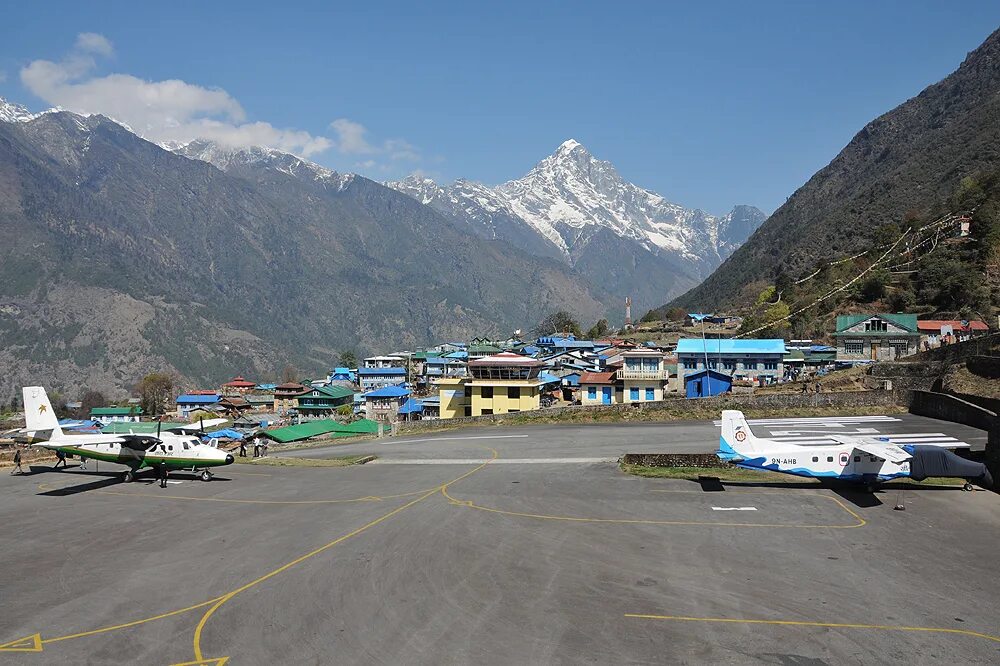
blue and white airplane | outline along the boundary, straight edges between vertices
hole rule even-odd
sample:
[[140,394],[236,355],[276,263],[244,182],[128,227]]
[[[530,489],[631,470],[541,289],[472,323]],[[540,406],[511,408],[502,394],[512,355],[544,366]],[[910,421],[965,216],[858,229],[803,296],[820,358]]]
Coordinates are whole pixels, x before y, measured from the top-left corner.
[[983,487],[992,487],[992,477],[984,464],[965,459],[939,446],[923,445],[898,446],[889,442],[889,438],[827,435],[838,443],[831,445],[798,445],[755,436],[741,411],[725,409],[722,413],[722,432],[717,453],[719,458],[742,468],[776,472],[818,479],[837,479],[862,483],[872,490],[877,483],[899,478],[925,479],[929,476],[967,479],[966,490],[972,490],[972,481]]

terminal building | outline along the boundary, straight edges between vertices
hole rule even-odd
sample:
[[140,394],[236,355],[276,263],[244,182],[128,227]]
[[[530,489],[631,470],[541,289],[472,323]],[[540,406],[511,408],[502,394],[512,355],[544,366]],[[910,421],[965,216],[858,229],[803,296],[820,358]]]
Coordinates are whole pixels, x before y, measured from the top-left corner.
[[503,352],[491,356],[470,360],[467,367],[468,377],[445,377],[438,380],[440,404],[440,418],[444,419],[465,416],[477,416],[495,414],[505,414],[539,409],[543,382],[539,374],[544,364],[540,360],[508,352]]

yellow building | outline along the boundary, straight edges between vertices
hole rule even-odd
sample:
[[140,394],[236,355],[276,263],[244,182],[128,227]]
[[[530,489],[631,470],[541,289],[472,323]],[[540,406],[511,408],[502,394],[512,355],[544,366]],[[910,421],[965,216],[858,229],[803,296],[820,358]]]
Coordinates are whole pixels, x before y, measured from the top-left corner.
[[664,355],[658,351],[642,348],[622,352],[623,365],[617,372],[617,377],[622,386],[622,402],[626,404],[659,401],[664,399],[664,388],[669,379],[669,373],[664,362]]
[[460,416],[477,416],[495,414],[505,414],[539,409],[542,383],[538,378],[543,363],[539,360],[511,353],[505,352],[470,361],[468,365],[469,376],[461,378],[442,378],[438,383],[441,403],[440,418],[445,419]]
[[443,377],[437,380],[438,391],[440,400],[439,419],[447,419],[466,416],[470,411],[464,385],[468,377]]

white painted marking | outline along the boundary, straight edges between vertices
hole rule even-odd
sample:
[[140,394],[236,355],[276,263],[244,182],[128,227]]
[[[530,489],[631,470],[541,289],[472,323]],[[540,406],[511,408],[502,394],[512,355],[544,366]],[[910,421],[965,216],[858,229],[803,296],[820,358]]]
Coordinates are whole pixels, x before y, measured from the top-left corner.
[[527,458],[515,459],[511,458],[493,459],[488,458],[450,459],[403,459],[379,458],[368,465],[470,465],[488,462],[492,464],[582,464],[605,463],[615,463],[619,459],[612,457],[607,458]]
[[170,484],[181,484],[185,482],[178,480],[169,480],[168,478],[167,483]]
[[713,506],[712,509],[716,511],[755,511],[758,509],[752,506],[746,507],[719,507]]
[[[848,424],[882,422],[898,422],[902,419],[884,415],[880,416],[874,416],[838,417],[815,417],[772,419],[749,419],[748,424],[753,425],[810,425],[823,426],[828,423],[835,424]],[[721,420],[715,420],[714,425],[721,427]]]
[[448,437],[428,438],[404,440],[397,440],[390,438],[375,440],[380,443],[406,444],[415,443],[443,441],[457,441],[474,440],[497,439],[527,438],[531,435],[524,434],[522,435],[505,435],[483,436],[455,437]]

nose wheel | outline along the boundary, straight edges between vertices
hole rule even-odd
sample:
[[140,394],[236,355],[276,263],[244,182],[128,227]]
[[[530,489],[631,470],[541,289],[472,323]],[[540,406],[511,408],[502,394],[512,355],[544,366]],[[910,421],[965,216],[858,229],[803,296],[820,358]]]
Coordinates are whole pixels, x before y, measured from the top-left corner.
[[201,481],[207,482],[211,481],[214,475],[208,470],[202,470],[200,474]]

